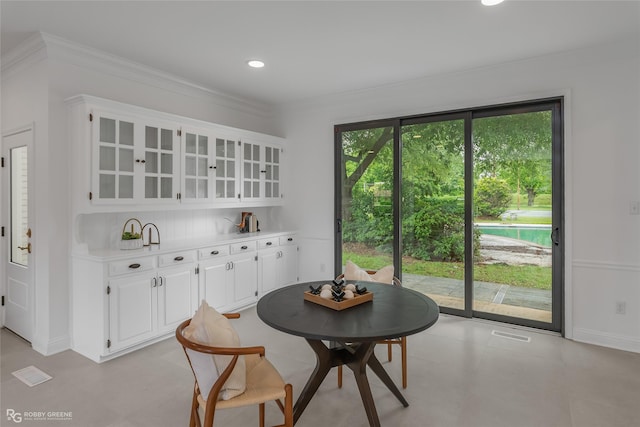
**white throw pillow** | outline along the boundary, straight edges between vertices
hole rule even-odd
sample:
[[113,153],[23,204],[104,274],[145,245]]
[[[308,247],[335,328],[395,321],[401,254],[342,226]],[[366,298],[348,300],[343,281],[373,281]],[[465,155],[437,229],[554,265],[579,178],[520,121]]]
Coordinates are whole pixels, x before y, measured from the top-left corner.
[[394,270],[393,264],[386,266],[379,270],[374,274],[370,275],[364,270],[359,267],[354,263],[350,261],[347,261],[344,276],[345,280],[368,281],[389,284],[393,284]]
[[[228,319],[211,307],[203,300],[201,305],[193,317],[189,326],[184,329],[183,336],[189,340],[213,347],[240,347],[240,339]],[[220,375],[232,360],[233,356],[219,355],[211,355],[187,349],[191,362],[202,396],[206,400],[213,385]],[[246,388],[246,368],[244,356],[240,356],[230,376],[224,385],[219,395],[219,399],[228,400],[243,393]]]

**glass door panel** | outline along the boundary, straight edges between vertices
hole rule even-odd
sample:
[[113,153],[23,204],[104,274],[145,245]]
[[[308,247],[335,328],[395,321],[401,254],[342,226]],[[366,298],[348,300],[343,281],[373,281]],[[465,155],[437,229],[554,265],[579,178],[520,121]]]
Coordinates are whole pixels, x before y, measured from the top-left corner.
[[174,150],[173,131],[169,129],[165,129],[149,126],[145,126],[145,190],[144,194],[146,199],[169,199],[173,198],[173,165],[175,153]]
[[134,123],[105,117],[99,117],[98,150],[99,158],[98,162],[99,172],[98,195],[99,199],[133,199],[134,149]]
[[23,266],[28,266],[29,255],[31,252],[31,242],[30,244],[31,231],[29,227],[28,206],[28,150],[26,146],[10,149],[10,155],[11,175],[10,179],[11,235],[11,245],[10,262],[16,264]]
[[184,198],[202,200],[209,198],[208,180],[209,170],[209,157],[208,136],[191,133],[186,133],[185,138],[185,144],[183,160],[184,172]]
[[260,182],[261,178],[260,169],[261,162],[260,149],[259,145],[251,143],[243,142],[243,155],[242,159],[243,165],[243,173],[242,177],[243,185],[243,199],[253,199],[261,197],[260,190]]
[[479,312],[546,323],[552,323],[552,119],[551,110],[479,118],[473,119],[474,169],[474,229],[479,236],[480,248],[473,267],[473,310]]
[[342,267],[349,259],[363,269],[377,270],[384,266],[394,264],[393,250],[394,246],[394,227],[392,203],[393,189],[393,127],[374,128],[341,132],[342,146],[342,190],[341,211],[342,231]]
[[464,119],[410,124],[401,127],[402,143],[402,206],[401,210],[402,242],[402,281],[404,286],[428,295],[441,306],[461,310],[465,310],[465,238]]

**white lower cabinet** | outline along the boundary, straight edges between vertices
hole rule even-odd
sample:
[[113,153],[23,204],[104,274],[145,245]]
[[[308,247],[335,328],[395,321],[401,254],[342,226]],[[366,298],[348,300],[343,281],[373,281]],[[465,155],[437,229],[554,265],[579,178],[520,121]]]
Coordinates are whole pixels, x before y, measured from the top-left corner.
[[[229,247],[218,247],[205,249],[200,251],[200,280],[201,298],[218,311],[225,312],[250,305],[256,301],[257,293],[258,270],[255,246],[255,242],[245,242]],[[228,255],[235,252],[237,255]]]
[[[109,309],[109,335],[107,343],[108,352],[112,353],[174,330],[183,321],[191,317],[197,308],[198,298],[198,288],[196,272],[196,266],[192,261],[187,264],[173,267],[158,268],[151,273],[130,275],[109,281],[107,289]],[[185,255],[179,255],[175,257],[183,260]],[[194,254],[191,258],[196,259]],[[160,262],[162,266],[162,257]]]
[[152,283],[158,282],[155,275],[141,274],[108,281],[107,289],[109,310],[109,331],[106,346],[108,352],[114,352],[154,337],[156,333],[157,315],[157,291]]
[[126,256],[121,251],[99,256],[74,256],[72,263],[72,287],[73,350],[97,362],[108,360],[170,336],[181,322],[192,317],[202,299],[221,312],[235,311],[254,305],[262,294],[298,281],[298,246],[293,234],[276,233],[273,237],[245,237],[239,241],[202,248],[197,247],[178,252],[151,254]]
[[206,261],[200,264],[200,279],[202,292],[201,299],[206,300],[207,304],[221,312],[226,312],[254,303],[256,299],[257,265],[254,252],[243,256],[226,257],[215,261]]
[[298,248],[296,240],[293,235],[269,239],[263,239],[258,242],[259,250],[258,256],[259,266],[259,295],[261,296],[271,291],[294,283],[298,281]]

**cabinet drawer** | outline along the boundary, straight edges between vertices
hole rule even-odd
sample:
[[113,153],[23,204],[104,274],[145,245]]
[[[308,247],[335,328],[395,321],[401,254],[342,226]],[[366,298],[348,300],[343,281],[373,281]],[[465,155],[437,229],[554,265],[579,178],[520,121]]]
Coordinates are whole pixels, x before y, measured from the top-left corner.
[[261,239],[257,241],[258,249],[266,249],[274,247],[276,247],[279,245],[279,241],[277,237],[273,238],[267,239]]
[[246,241],[248,242],[244,242],[232,244],[230,246],[231,253],[234,254],[245,252],[255,251],[256,249],[256,242],[254,241]]
[[112,262],[108,264],[108,272],[109,276],[113,276],[130,273],[133,273],[151,270],[155,268],[155,257],[148,257],[146,258],[142,258],[134,259]]
[[196,251],[186,251],[184,252],[177,252],[169,254],[159,255],[159,267],[172,266],[170,265],[184,264],[191,263],[196,261]]
[[229,245],[220,245],[218,246],[214,246],[202,249],[199,250],[199,260],[207,259],[229,255]]
[[290,245],[297,244],[297,239],[295,235],[286,235],[288,236],[283,236],[279,238],[279,244],[282,245]]

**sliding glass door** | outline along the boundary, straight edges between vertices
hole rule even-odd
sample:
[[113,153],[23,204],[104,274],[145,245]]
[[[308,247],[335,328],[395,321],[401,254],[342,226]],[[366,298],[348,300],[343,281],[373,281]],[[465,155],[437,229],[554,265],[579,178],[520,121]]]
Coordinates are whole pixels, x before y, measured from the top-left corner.
[[377,269],[392,263],[403,285],[427,294],[439,304],[443,312],[490,319],[560,331],[562,315],[562,99],[551,99],[526,103],[336,126],[336,270],[337,275],[349,259],[365,269]]
[[[559,218],[561,186],[554,177],[554,147],[560,145],[559,120],[554,118],[559,112],[556,104],[542,104],[509,109],[499,108],[475,113],[473,121],[473,143],[474,227],[480,236],[480,250],[473,267],[473,309],[479,316],[535,325],[546,324],[555,325],[550,329],[558,329],[559,318],[554,320],[554,314],[561,311],[561,279],[562,259],[560,249],[560,222],[554,218]],[[561,168],[558,162],[555,173],[558,179]],[[557,276],[554,281],[554,268]],[[557,149],[556,156],[561,157]]]
[[348,259],[364,269],[376,270],[386,265],[394,264],[393,248],[397,245],[394,240],[393,197],[394,171],[394,127],[380,123],[341,132],[341,148],[339,157],[341,176],[337,181],[337,191],[341,195],[338,215],[341,234],[341,248],[335,253],[340,257],[336,261],[337,270],[336,275],[342,272],[342,267]]
[[401,202],[402,256],[403,280],[404,286],[417,290],[428,295],[442,307],[465,310],[465,183],[464,176],[465,158],[465,121],[462,114],[425,119],[407,120],[401,128],[402,156],[402,193]]

